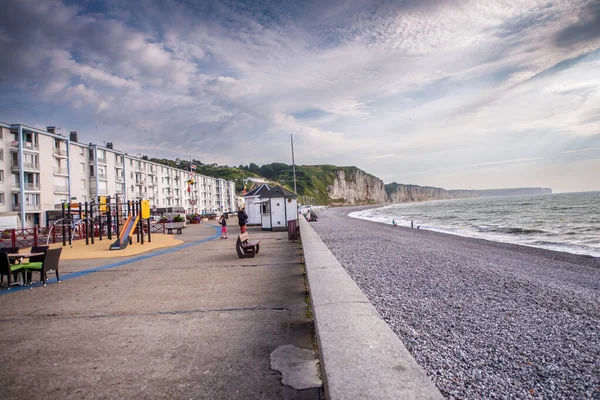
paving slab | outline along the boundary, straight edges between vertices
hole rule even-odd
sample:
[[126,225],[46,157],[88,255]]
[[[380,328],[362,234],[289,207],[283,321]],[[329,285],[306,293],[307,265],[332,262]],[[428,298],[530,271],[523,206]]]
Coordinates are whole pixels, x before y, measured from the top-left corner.
[[[270,368],[270,354],[280,346],[291,345],[304,349],[315,349],[311,322],[307,317],[304,280],[298,243],[287,241],[287,234],[249,230],[251,237],[261,240],[261,253],[253,259],[239,259],[235,251],[234,229],[230,229],[230,239],[193,243],[214,236],[215,228],[203,224],[184,230],[183,245],[152,257],[40,287],[9,293],[0,295],[0,359],[2,399],[132,398],[281,399],[320,399],[321,389],[296,390],[281,383],[282,375]],[[61,263],[61,273],[67,270],[83,272],[100,264],[93,259],[81,264]]]

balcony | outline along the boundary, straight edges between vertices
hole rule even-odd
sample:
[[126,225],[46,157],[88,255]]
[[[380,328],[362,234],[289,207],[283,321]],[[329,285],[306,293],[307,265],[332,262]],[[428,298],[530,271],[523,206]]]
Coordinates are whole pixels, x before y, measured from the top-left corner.
[[59,194],[67,194],[69,193],[69,189],[68,186],[61,186],[55,185],[54,188],[54,193]]
[[103,164],[107,164],[107,159],[105,158],[98,157],[98,163]]
[[68,168],[53,167],[55,168],[54,169],[53,171],[55,175],[61,175],[68,176]]
[[[26,182],[24,188],[25,191],[40,191],[40,184],[38,183],[32,183]],[[18,183],[14,183],[11,185],[12,191],[20,191],[20,184]]]
[[115,182],[124,182],[124,177],[122,176],[117,176],[115,180],[117,181]]
[[98,173],[98,179],[107,180],[107,174],[103,173]]
[[[31,151],[38,152],[39,150],[39,144],[35,144],[31,142],[24,142],[23,149],[26,151]],[[10,144],[11,151],[18,151],[19,143],[19,141],[12,141]]]
[[140,186],[144,186],[145,185],[145,181],[136,181],[136,185]]
[[53,155],[58,158],[66,158],[68,157],[67,150],[65,149],[58,148],[54,147],[53,150]]
[[[39,204],[37,205],[26,205],[25,207],[25,211],[37,211],[41,210],[41,206]],[[13,204],[12,208],[14,212],[15,211],[20,211],[21,209],[21,205],[19,204]]]
[[115,195],[123,195],[124,193],[125,192],[121,189],[117,189],[119,190],[115,190]]

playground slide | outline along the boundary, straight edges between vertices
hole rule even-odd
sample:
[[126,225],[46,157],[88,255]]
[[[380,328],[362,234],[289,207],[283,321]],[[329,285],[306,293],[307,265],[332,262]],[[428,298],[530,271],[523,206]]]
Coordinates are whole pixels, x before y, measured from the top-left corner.
[[126,248],[129,243],[129,237],[133,232],[139,220],[139,213],[134,220],[130,213],[122,228],[118,239],[110,246],[110,250],[121,250]]

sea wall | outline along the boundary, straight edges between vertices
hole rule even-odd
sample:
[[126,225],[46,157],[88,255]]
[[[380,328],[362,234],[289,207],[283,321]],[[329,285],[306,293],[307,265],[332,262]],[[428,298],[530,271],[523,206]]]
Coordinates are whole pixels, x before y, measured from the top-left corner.
[[336,171],[333,184],[328,187],[328,195],[332,200],[332,204],[339,205],[347,205],[378,204],[388,202],[388,198],[383,181],[359,169],[351,171],[346,171],[342,170]]
[[306,273],[321,366],[322,377],[325,385],[325,397],[330,400],[361,399],[395,400],[404,399],[444,400],[442,395],[415,360],[398,337],[381,317],[375,308],[305,219],[299,219]]

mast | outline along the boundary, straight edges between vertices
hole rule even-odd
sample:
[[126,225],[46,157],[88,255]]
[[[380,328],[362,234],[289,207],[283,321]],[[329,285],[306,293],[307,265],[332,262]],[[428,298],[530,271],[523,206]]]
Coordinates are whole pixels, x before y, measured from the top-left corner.
[[291,134],[291,142],[292,158],[293,170],[294,188],[294,193],[297,194],[296,180],[295,165],[294,153],[293,140],[293,134]]

